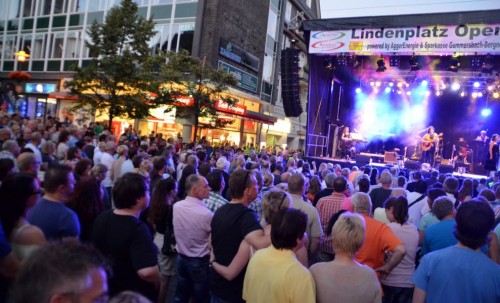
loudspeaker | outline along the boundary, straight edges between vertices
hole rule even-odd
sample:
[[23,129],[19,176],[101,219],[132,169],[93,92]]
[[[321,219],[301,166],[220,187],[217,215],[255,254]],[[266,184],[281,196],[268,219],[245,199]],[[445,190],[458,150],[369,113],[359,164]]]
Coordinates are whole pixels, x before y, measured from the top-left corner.
[[384,163],[396,163],[397,161],[397,153],[395,152],[388,152],[386,151],[384,155]]
[[282,97],[284,110],[287,117],[298,117],[303,112],[300,98],[299,73],[299,50],[294,48],[287,48],[281,51],[281,75]]
[[455,168],[451,165],[446,165],[442,163],[441,163],[439,167],[439,172],[444,174],[449,173],[453,173],[454,169]]
[[371,157],[366,155],[357,154],[355,157],[356,164],[359,165],[365,165],[370,163]]
[[404,166],[406,169],[413,170],[420,170],[421,168],[421,163],[418,161],[411,160],[407,160],[404,164]]

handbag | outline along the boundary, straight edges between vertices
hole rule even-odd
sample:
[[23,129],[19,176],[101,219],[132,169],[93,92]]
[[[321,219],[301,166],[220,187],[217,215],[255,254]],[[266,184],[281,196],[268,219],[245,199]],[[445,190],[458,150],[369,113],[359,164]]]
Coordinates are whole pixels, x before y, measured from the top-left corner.
[[161,250],[162,254],[169,256],[171,256],[177,254],[176,247],[175,249],[176,243],[173,227],[173,206],[168,204],[167,209],[167,222],[164,234],[164,241]]

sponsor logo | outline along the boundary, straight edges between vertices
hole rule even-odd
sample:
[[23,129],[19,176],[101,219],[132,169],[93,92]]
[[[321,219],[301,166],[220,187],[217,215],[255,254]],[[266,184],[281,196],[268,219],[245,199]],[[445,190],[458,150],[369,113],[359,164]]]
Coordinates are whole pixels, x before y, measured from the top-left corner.
[[328,40],[323,40],[325,41],[319,41],[312,44],[311,47],[316,49],[327,50],[336,50],[341,48],[345,46],[345,43]]
[[345,36],[346,35],[344,32],[332,31],[324,31],[320,32],[317,32],[312,35],[312,38],[317,39],[323,39],[334,40],[339,39]]

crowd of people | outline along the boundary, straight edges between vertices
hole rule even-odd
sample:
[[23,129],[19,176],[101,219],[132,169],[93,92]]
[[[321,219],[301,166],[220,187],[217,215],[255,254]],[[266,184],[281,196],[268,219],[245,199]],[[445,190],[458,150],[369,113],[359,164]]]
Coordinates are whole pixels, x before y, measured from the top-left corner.
[[214,146],[204,139],[185,144],[180,136],[165,138],[160,134],[139,137],[132,127],[116,138],[104,126],[92,123],[83,129],[50,119],[45,121],[26,119],[15,114],[0,116],[0,268],[1,296],[15,302],[166,302],[170,296],[174,302],[419,302],[500,302],[500,188],[499,173],[490,179],[471,180],[437,172],[406,171],[396,167],[342,167],[338,164],[308,162],[301,153],[276,148],[256,150],[252,147]]

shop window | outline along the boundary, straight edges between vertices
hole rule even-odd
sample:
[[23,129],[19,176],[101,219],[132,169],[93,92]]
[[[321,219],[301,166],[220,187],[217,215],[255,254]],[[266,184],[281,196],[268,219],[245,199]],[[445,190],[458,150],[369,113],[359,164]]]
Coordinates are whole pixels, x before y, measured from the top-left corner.
[[44,69],[44,61],[36,61],[32,60],[31,70],[34,71],[43,71]]
[[49,26],[49,21],[50,21],[49,17],[44,17],[42,18],[38,18],[37,21],[37,29],[48,28]]
[[75,15],[71,15],[69,21],[69,26],[79,26],[83,25],[84,19],[84,15],[82,14],[73,14]]
[[47,71],[60,71],[61,65],[61,61],[57,61],[51,60],[49,61],[48,62]]

